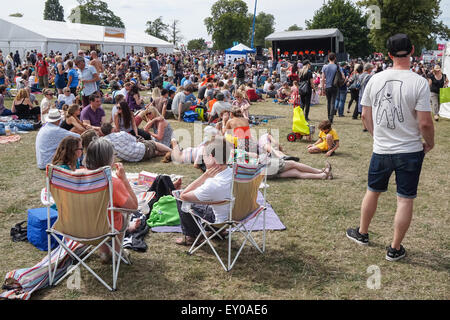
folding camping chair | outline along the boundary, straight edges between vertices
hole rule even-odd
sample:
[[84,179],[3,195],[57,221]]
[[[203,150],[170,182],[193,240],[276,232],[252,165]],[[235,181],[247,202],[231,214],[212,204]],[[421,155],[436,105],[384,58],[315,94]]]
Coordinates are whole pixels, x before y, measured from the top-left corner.
[[[239,163],[233,163],[232,199],[227,199],[219,203],[197,202],[206,205],[231,203],[228,220],[220,223],[212,223],[202,218],[192,208],[188,211],[199,228],[200,232],[188,252],[191,255],[207,243],[209,245],[225,271],[230,271],[233,267],[237,259],[248,241],[261,253],[265,253],[266,231],[265,225],[267,176],[265,164],[251,165]],[[221,235],[222,231],[228,231],[227,266],[224,261],[217,252],[211,240],[217,236],[222,239]],[[253,228],[261,215],[263,220],[263,233],[262,246],[260,247],[255,240],[252,235]],[[240,246],[236,254],[232,258],[232,253],[231,246],[233,234],[239,232],[244,236],[244,240]],[[260,184],[264,179],[264,206],[260,206],[257,202],[258,191]],[[180,201],[179,196],[182,190],[175,190],[172,195]],[[245,224],[253,219],[250,229],[246,227]],[[199,241],[203,238],[206,241]]]
[[[81,264],[91,273],[107,288],[112,291],[116,290],[118,274],[121,260],[128,265],[132,263],[122,256],[122,243],[117,242],[117,236],[128,227],[128,215],[137,211],[113,207],[113,186],[110,166],[103,167],[96,170],[84,172],[74,172],[49,164],[46,171],[46,180],[47,200],[52,196],[58,208],[58,218],[52,227],[50,223],[50,200],[47,205],[47,229],[49,262],[51,260],[51,235],[78,263],[68,270],[66,274],[53,284],[57,270],[59,256],[52,271],[52,264],[49,263],[49,286],[56,285]],[[105,243],[112,251],[113,282],[111,287],[86,264],[85,260]],[[86,245],[86,249],[78,257],[65,243],[64,238],[69,239]],[[121,231],[115,230],[114,225],[113,211],[121,212],[124,217],[124,223]],[[120,245],[120,252],[116,252],[116,245]],[[64,236],[61,240],[58,236]]]

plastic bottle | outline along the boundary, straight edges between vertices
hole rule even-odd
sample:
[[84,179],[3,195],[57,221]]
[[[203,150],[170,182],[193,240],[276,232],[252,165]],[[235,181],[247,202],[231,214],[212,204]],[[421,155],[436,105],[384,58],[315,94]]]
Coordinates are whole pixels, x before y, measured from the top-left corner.
[[9,125],[6,125],[5,128],[5,132],[6,136],[10,136],[11,134],[11,130]]

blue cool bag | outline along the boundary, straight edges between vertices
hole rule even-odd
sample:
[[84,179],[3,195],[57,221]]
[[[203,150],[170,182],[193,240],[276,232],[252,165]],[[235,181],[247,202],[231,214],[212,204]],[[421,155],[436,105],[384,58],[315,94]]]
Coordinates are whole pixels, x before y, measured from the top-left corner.
[[[41,251],[47,251],[48,247],[46,229],[47,231],[47,207],[42,208],[28,209],[27,235],[28,241]],[[58,212],[54,209],[50,209],[50,214],[51,226],[54,224],[58,216]],[[56,240],[52,236],[51,241],[51,248],[54,249],[59,245]]]
[[194,121],[198,120],[198,113],[194,111],[190,110],[184,113],[183,120],[186,122],[196,122]]

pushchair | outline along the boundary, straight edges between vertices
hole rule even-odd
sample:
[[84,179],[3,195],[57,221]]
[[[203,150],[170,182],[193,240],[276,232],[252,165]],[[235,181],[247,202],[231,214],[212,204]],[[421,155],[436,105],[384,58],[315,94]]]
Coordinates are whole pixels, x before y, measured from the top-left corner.
[[287,135],[287,140],[290,142],[295,142],[296,140],[300,140],[304,137],[306,137],[306,140],[310,142],[315,131],[315,126],[309,124],[306,120],[302,108],[298,105],[293,108],[293,119],[292,132]]

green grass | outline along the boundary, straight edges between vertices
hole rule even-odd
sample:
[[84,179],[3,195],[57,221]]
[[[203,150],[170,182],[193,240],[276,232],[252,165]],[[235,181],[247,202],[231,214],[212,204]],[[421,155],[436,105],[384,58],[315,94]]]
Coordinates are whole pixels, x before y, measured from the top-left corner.
[[[449,299],[450,242],[449,237],[449,180],[450,120],[441,119],[436,125],[436,147],[425,158],[411,226],[403,243],[409,254],[402,262],[390,263],[384,259],[385,251],[393,236],[393,220],[396,206],[395,179],[391,180],[388,192],[382,195],[375,217],[370,227],[371,246],[359,247],[345,237],[345,229],[359,224],[360,206],[367,185],[367,171],[372,150],[372,137],[362,131],[361,121],[352,120],[347,113],[345,118],[336,118],[334,126],[340,137],[341,145],[336,155],[330,159],[335,179],[331,181],[309,180],[283,180],[269,181],[268,200],[288,229],[284,231],[269,231],[267,237],[267,252],[262,256],[253,248],[247,246],[231,272],[224,272],[209,249],[205,248],[191,257],[186,254],[187,249],[173,244],[177,234],[151,233],[145,238],[149,248],[146,253],[132,253],[133,266],[121,266],[118,292],[110,293],[86,270],[81,269],[82,282],[80,290],[69,290],[64,281],[55,288],[42,290],[33,294],[32,299],[276,299]],[[36,132],[31,132],[14,144],[0,145],[0,234],[0,276],[14,269],[34,266],[45,254],[28,243],[13,243],[8,235],[13,224],[26,220],[28,208],[41,207],[40,192],[45,182],[45,172],[37,169],[34,149]],[[289,143],[286,139],[292,124],[292,107],[280,106],[268,101],[252,105],[250,113],[283,116],[255,129],[279,129],[280,142],[288,154],[298,156],[303,163],[319,168],[324,167],[324,155],[309,155],[306,151],[307,141]],[[199,176],[200,172],[191,166],[160,163],[160,158],[143,163],[125,164],[126,172],[149,171],[183,175],[183,187]],[[376,264],[381,270],[381,288],[377,290],[367,289],[366,282],[369,276],[366,268]],[[312,124],[316,125],[327,116],[323,99],[321,105],[312,107],[310,116]],[[92,267],[109,280],[110,267],[101,264],[95,254],[90,260]],[[183,128],[193,132],[192,125],[171,120],[173,129]],[[105,105],[105,109],[110,113],[111,105]],[[224,252],[225,242],[218,251]],[[261,234],[256,232],[256,238],[261,240]]]

